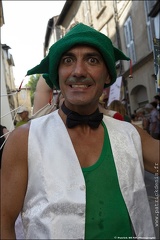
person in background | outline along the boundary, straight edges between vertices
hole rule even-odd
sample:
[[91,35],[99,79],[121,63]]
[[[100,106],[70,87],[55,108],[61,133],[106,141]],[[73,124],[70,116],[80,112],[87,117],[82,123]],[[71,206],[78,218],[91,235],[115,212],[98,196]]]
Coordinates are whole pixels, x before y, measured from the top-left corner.
[[53,107],[52,109],[50,106],[50,112],[55,109],[56,109],[56,106],[54,106],[55,103],[50,100],[53,100],[53,91],[45,82],[45,80],[42,75],[41,75],[38,81],[36,86],[36,90],[34,94],[33,112],[33,115],[37,113],[38,111],[42,109],[46,106],[47,106],[49,102]]
[[57,110],[58,109],[62,106],[62,105],[64,101],[64,98],[62,93],[61,90],[58,94],[56,101]]
[[30,119],[29,118],[29,113],[28,109],[24,106],[20,106],[17,112],[18,115],[19,113],[19,115],[21,119],[21,120],[16,123],[16,128],[22,125],[27,123]]
[[149,129],[148,128],[148,119],[146,115],[145,110],[144,108],[138,108],[136,111],[137,121],[134,123],[145,130]]
[[157,104],[158,103],[154,102],[149,103],[152,105],[152,109],[150,113],[149,123],[150,121],[149,128],[149,134],[154,138],[160,140],[160,126],[159,115],[159,111],[157,109]]
[[128,122],[132,122],[131,121],[130,117],[126,114],[126,110],[124,104],[122,104],[122,102],[118,100],[113,100],[109,105],[107,109],[110,110],[116,111],[116,112],[120,113],[123,117],[124,121]]
[[131,122],[132,124],[136,124],[136,123],[138,120],[137,116],[134,112],[132,115],[131,113]]
[[104,88],[113,84],[117,78],[115,62],[119,60],[130,60],[122,52],[113,46],[111,40],[105,35],[86,25],[80,23],[75,26],[61,39],[52,45],[48,54],[37,66],[27,72],[28,75],[42,73],[51,89],[55,86],[61,90],[64,100],[60,108],[42,117],[34,119],[28,124],[21,126],[13,131],[5,145],[2,163],[2,203],[1,207],[2,215],[1,225],[2,233],[2,239],[15,239],[14,224],[17,215],[21,212],[24,226],[26,239],[102,239],[131,238],[135,236],[139,238],[155,238],[154,229],[143,176],[144,168],[151,172],[155,173],[155,165],[159,163],[157,150],[159,141],[151,138],[146,138],[146,131],[138,130],[130,123],[116,120],[99,112],[99,100]]
[[36,90],[34,94],[33,110],[33,114],[31,117],[31,119],[35,119],[35,118],[43,116],[52,112],[56,110],[61,106],[64,99],[62,94],[61,91],[57,91],[56,94],[54,94],[52,89],[47,85],[43,76],[40,76],[36,86]]
[[137,119],[138,121],[142,121],[142,120],[144,116],[145,112],[143,108],[138,108],[136,111]]
[[9,131],[6,127],[7,126],[4,126],[0,124],[0,167],[1,169],[1,164],[2,154],[4,146],[5,143],[8,137]]
[[156,95],[155,97],[154,95],[154,100],[157,104],[158,115],[158,119],[160,123],[160,95]]
[[108,109],[104,106],[106,106],[106,104],[104,100],[104,93],[102,93],[101,97],[99,99],[99,108],[100,112],[101,112],[107,116],[109,116],[115,118],[115,119],[123,121],[124,119],[124,117],[119,112],[109,109]]
[[154,102],[158,103],[157,104],[157,110],[160,111],[160,95],[155,95],[154,98]]
[[153,106],[149,103],[148,103],[144,106],[145,112],[146,121],[146,125],[144,129],[145,130],[146,130],[149,135],[150,133],[149,132],[150,118],[150,114],[153,108]]

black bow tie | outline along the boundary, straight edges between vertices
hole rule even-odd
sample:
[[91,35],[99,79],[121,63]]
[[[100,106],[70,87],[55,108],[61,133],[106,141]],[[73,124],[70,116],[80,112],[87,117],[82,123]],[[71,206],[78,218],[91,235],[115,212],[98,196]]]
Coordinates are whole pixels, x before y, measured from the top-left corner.
[[103,116],[103,114],[99,112],[98,108],[93,114],[89,115],[81,115],[73,111],[72,111],[65,106],[64,101],[61,107],[62,110],[67,116],[66,124],[68,128],[72,128],[78,125],[82,124],[86,124],[90,126],[92,128],[98,128],[102,120]]

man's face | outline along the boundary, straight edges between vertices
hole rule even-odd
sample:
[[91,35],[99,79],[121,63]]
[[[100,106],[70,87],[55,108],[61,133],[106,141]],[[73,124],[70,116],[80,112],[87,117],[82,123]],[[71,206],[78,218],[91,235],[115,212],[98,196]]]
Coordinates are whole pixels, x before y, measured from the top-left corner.
[[110,83],[109,75],[105,64],[101,55],[95,48],[87,46],[76,46],[71,49],[62,56],[59,67],[59,83],[61,91],[65,99],[66,106],[73,110],[74,110],[76,106],[83,106],[89,107],[93,106],[97,107],[99,99],[102,93],[103,89],[105,83]]

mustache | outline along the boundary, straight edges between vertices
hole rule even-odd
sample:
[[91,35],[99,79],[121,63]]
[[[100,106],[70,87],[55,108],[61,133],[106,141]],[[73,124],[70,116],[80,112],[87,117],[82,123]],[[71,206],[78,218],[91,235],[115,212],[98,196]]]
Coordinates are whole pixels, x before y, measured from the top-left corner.
[[74,77],[70,77],[66,80],[66,84],[70,84],[68,85],[79,83],[83,83],[85,85],[89,85],[94,83],[93,79],[89,78],[79,77],[80,78]]

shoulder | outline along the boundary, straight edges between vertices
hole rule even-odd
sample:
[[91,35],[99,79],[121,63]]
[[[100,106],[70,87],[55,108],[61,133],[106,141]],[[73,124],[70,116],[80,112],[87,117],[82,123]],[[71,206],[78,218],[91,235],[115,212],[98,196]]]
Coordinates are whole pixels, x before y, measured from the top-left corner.
[[19,168],[19,166],[25,165],[25,167],[27,163],[28,147],[28,137],[30,125],[29,123],[18,127],[18,128],[15,129],[10,133],[4,146],[2,161],[3,162],[2,167],[8,166],[10,166],[14,169]]
[[112,129],[119,129],[120,131],[120,127],[125,130],[125,128],[130,129],[134,129],[133,125],[129,122],[123,121],[117,121],[119,120],[109,116],[106,116],[104,115],[103,119],[106,125],[106,126],[110,126],[114,128]]
[[39,124],[37,125],[41,124],[39,125],[43,124],[47,124],[48,121],[53,121],[59,118],[58,110],[56,110],[52,112],[42,116],[35,118],[31,119],[30,124],[31,122],[31,126],[34,125]]
[[16,142],[20,142],[26,138],[27,139],[30,127],[30,123],[25,123],[27,124],[24,124],[14,129],[9,135],[7,143],[9,141],[15,141],[16,139]]
[[136,139],[139,143],[140,136],[139,133],[135,127],[130,123],[125,121],[120,121],[111,117],[105,116],[104,116],[103,120],[105,124],[109,134],[110,135],[114,136],[114,135],[118,137],[123,136],[123,137],[135,139],[136,142]]
[[30,126],[29,137],[35,138],[39,138],[39,137],[43,132],[43,136],[49,132],[51,131],[52,132],[60,126],[62,121],[58,113],[58,110],[55,110],[55,111],[48,114],[31,120],[30,122]]

